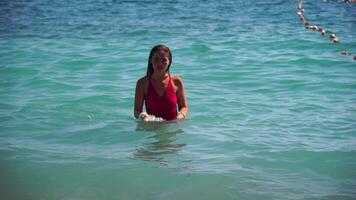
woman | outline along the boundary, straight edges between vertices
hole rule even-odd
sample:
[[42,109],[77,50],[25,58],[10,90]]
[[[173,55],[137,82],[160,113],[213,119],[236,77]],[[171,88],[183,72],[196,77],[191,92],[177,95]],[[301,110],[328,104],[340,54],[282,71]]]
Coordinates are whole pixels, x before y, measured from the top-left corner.
[[[135,117],[147,121],[151,116],[162,118],[166,120],[184,119],[187,115],[188,111],[187,102],[182,79],[178,76],[169,73],[169,69],[172,62],[172,55],[170,49],[166,46],[161,44],[152,48],[148,60],[147,74],[138,80],[136,85],[134,113]],[[146,112],[142,112],[143,108],[143,104],[145,102]],[[178,108],[179,112],[177,112],[177,104]]]

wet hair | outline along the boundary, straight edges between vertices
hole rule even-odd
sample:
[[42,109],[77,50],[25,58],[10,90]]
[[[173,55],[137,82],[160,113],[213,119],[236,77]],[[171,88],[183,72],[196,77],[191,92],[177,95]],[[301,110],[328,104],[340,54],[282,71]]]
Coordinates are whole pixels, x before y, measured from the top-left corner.
[[151,60],[155,53],[161,51],[165,51],[163,52],[168,53],[169,61],[169,63],[166,72],[168,72],[171,64],[172,62],[172,55],[170,49],[166,46],[162,44],[161,44],[154,46],[151,50],[150,54],[149,54],[147,70],[147,76],[150,76],[153,72],[154,71],[153,67],[151,63]]

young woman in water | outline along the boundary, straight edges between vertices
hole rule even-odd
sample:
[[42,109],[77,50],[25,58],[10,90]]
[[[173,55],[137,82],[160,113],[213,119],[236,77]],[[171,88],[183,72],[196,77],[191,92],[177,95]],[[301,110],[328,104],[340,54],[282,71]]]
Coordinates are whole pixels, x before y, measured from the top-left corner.
[[[161,44],[152,48],[148,60],[147,74],[138,80],[136,86],[135,95],[134,116],[142,120],[147,121],[154,116],[167,120],[183,119],[187,116],[188,108],[182,79],[178,76],[172,74],[168,71],[172,62],[172,55],[170,49],[166,46]],[[145,104],[146,112],[142,112],[144,102]],[[178,107],[178,113],[177,110],[177,105]]]

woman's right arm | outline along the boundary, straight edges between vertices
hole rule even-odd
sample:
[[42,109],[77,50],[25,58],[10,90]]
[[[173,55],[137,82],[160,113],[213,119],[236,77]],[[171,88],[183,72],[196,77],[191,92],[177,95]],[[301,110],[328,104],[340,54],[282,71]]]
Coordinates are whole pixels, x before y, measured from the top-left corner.
[[142,112],[144,99],[145,91],[145,89],[144,78],[142,78],[138,80],[136,84],[135,95],[134,112],[135,119],[136,118],[138,118],[141,112]]

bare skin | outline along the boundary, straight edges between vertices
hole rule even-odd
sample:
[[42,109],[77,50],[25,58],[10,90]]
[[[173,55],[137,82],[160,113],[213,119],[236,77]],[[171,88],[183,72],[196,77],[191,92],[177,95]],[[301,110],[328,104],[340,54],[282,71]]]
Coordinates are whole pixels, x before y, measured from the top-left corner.
[[[163,95],[168,85],[169,81],[169,75],[166,71],[169,64],[169,60],[166,54],[162,52],[155,53],[150,62],[152,63],[154,71],[151,76],[150,81],[157,92],[161,96]],[[179,111],[175,119],[183,119],[188,113],[188,108],[182,79],[178,76],[170,74],[172,80],[172,84],[177,96],[177,102]],[[135,99],[134,114],[137,119],[140,115],[143,109],[144,99],[147,93],[149,82],[149,76],[144,76],[137,81],[135,93]]]

